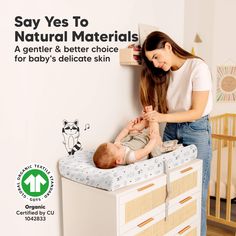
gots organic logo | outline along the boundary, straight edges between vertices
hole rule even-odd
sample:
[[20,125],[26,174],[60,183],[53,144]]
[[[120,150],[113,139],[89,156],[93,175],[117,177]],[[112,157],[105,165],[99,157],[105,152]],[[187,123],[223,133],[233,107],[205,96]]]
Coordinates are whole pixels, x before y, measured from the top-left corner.
[[37,164],[30,164],[32,165],[27,166],[21,170],[17,177],[17,189],[21,196],[26,199],[32,201],[40,201],[48,197],[52,191],[53,189],[54,183],[54,179],[49,169],[41,165]]
[[21,185],[25,193],[26,193],[31,196],[35,197],[36,196],[40,196],[44,194],[47,190],[49,186],[49,180],[47,176],[43,171],[36,169],[32,169],[24,174],[23,179],[22,177]]

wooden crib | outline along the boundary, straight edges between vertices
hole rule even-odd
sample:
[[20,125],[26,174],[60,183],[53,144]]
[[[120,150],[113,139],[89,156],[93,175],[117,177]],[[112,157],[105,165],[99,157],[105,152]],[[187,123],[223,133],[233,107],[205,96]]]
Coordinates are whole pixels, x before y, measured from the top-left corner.
[[236,165],[236,114],[224,114],[216,116],[210,118],[212,129],[212,149],[213,153],[211,169],[211,177],[209,186],[208,199],[207,218],[212,221],[228,226],[233,227],[236,231],[236,173],[235,169]]

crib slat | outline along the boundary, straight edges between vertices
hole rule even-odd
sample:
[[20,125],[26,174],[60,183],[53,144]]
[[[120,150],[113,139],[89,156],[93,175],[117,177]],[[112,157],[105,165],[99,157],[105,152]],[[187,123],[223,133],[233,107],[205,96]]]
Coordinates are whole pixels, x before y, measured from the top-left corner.
[[208,189],[207,202],[207,216],[210,216],[210,203],[211,205],[210,200],[210,190],[211,192],[210,187],[210,183]]
[[[236,116],[232,116],[233,120],[232,130],[233,129],[232,131],[232,135],[235,136],[236,136]],[[235,147],[236,146],[236,142],[233,142],[233,146]]]
[[217,131],[217,120],[215,119],[211,119],[212,133],[216,133]]
[[[210,122],[212,133],[216,133],[217,122],[215,121],[216,119],[211,117],[210,120]],[[215,141],[216,140],[212,139],[212,150],[215,150]],[[209,191],[210,193],[210,190]]]
[[229,141],[228,144],[228,168],[227,185],[227,189],[226,212],[226,220],[230,221],[231,217],[231,190],[232,174],[232,141]]
[[217,173],[216,177],[217,175],[216,184],[216,212],[215,216],[218,218],[220,218],[220,191],[221,175],[221,141],[219,138],[218,142],[217,153]]
[[[208,203],[207,212],[208,210],[207,218],[213,221],[236,228],[236,221],[231,221],[231,191],[232,187],[231,186],[233,181],[232,178],[232,163],[233,159],[231,158],[236,158],[233,152],[235,146],[236,148],[236,114],[230,113],[226,113],[228,114],[223,114],[211,117],[210,118],[212,129],[212,148],[217,154],[216,158],[217,170],[212,171],[217,171],[216,174],[217,174],[215,182],[215,190],[216,188],[215,195],[216,199],[215,204],[215,214],[214,216],[210,214],[210,196],[208,196],[207,205]],[[221,202],[220,195],[221,197],[220,184],[222,178],[221,174],[223,166],[223,160],[228,164],[226,175],[227,173],[226,194],[226,217],[221,218],[220,214],[222,209],[220,204]],[[226,156],[223,156],[222,149],[224,147],[226,147]],[[221,164],[220,159],[223,159]],[[224,159],[228,157],[228,160]]]
[[[224,126],[223,130],[223,134],[225,135],[228,135],[228,118],[227,113],[224,118],[223,128]],[[226,147],[227,145],[227,140],[224,140],[223,146]]]
[[217,133],[219,134],[222,134],[223,133],[222,128],[222,121],[223,120],[219,119],[219,127],[218,125],[219,129]]

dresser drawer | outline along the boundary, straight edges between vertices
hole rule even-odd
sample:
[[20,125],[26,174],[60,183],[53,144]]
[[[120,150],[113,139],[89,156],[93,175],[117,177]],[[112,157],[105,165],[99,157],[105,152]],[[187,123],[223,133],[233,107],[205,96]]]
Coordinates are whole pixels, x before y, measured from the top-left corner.
[[[159,235],[163,235],[175,229],[179,231],[178,227],[186,221],[190,220],[190,224],[191,222],[191,218],[194,218],[198,216],[200,212],[201,208],[201,197],[200,192],[198,192],[191,196],[191,198],[186,201],[184,201],[168,209],[168,216],[164,221],[164,230],[163,234],[157,234]],[[154,231],[159,229],[157,227]]]
[[146,219],[158,214],[165,209],[166,189],[166,175],[162,175],[150,181],[145,182],[143,185],[139,185],[137,188],[132,190],[120,197],[120,218],[121,234],[136,226],[141,222],[145,221]]
[[197,236],[197,227],[193,228],[190,227],[189,229],[188,226],[182,230],[187,230],[186,233],[182,233],[182,231],[177,235],[188,236]]
[[[158,177],[158,181],[154,178],[153,180],[145,182],[145,184],[139,186],[135,189],[133,189],[120,197],[119,212],[120,210],[120,224],[121,234],[126,232],[140,224],[140,222],[143,222],[152,217],[159,214],[163,211],[165,212],[166,196],[166,189],[167,175],[162,175]],[[195,160],[190,163],[186,163],[186,164],[171,170],[169,173],[169,184],[170,188],[169,195],[168,209],[179,207],[180,209],[185,203],[193,201],[193,194],[199,192],[201,189],[201,166],[202,162],[199,160]]]
[[[161,212],[160,214],[151,216],[147,218],[142,222],[141,221],[132,229],[121,235],[124,236],[146,236],[146,235],[150,236],[154,235],[156,236],[171,235],[171,236],[175,235],[174,232],[177,234],[182,229],[192,223],[193,219],[197,217],[199,214],[201,200],[200,199],[200,192],[194,194],[190,200],[186,201],[179,205],[177,205],[169,209],[169,214],[167,218],[165,218],[165,213]],[[183,227],[180,230],[179,227]],[[186,222],[186,225],[183,224]],[[172,234],[168,233],[171,232]]]
[[179,226],[177,227],[173,230],[164,235],[165,236],[200,236],[200,224],[199,219],[196,218],[198,217],[192,217]]
[[197,230],[197,227],[193,228],[190,228],[189,231],[186,232],[186,234],[182,234],[180,235],[187,236],[198,236],[199,234],[197,232],[198,228]]
[[[193,223],[186,222],[186,223],[182,229],[177,232],[176,230],[171,230],[173,231],[164,235],[165,236],[200,236],[200,229],[198,225],[195,225],[197,224],[193,222]],[[163,235],[159,233],[154,231],[153,227],[150,227],[144,230],[140,233],[135,236],[163,236]],[[193,218],[190,219],[192,220],[196,219],[195,217]],[[161,227],[161,225],[158,226]]]
[[179,196],[185,193],[187,194],[191,194],[195,192],[201,191],[202,181],[202,161],[197,159],[197,160],[192,161],[190,164],[186,164],[176,168],[170,171],[169,176],[170,187],[169,188],[169,200],[174,199]]
[[140,220],[140,223],[138,224],[133,228],[127,232],[121,235],[124,236],[157,236],[164,235],[164,222],[165,214],[163,210],[160,214],[147,218],[142,222]]

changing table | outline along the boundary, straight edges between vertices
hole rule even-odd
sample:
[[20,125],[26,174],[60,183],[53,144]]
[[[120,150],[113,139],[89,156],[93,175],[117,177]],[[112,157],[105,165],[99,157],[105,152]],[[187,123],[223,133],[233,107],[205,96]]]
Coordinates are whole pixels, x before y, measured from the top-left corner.
[[[164,236],[172,236],[176,235],[189,236],[200,236],[201,197],[202,161],[196,158],[196,152],[191,152],[195,154],[195,158],[191,158],[179,164],[177,167],[169,168],[168,173],[160,171],[156,176],[149,176],[146,180],[122,187],[112,191],[108,191],[76,182],[76,179],[69,178],[62,175],[63,222],[64,236]],[[60,173],[65,166],[65,163],[59,163]],[[165,155],[171,160],[170,154],[165,154],[162,162],[168,159]],[[178,151],[174,154],[183,153],[184,149],[189,150],[189,147],[184,147],[182,152]],[[167,197],[167,182],[169,191]],[[144,164],[140,162],[138,165]]]

